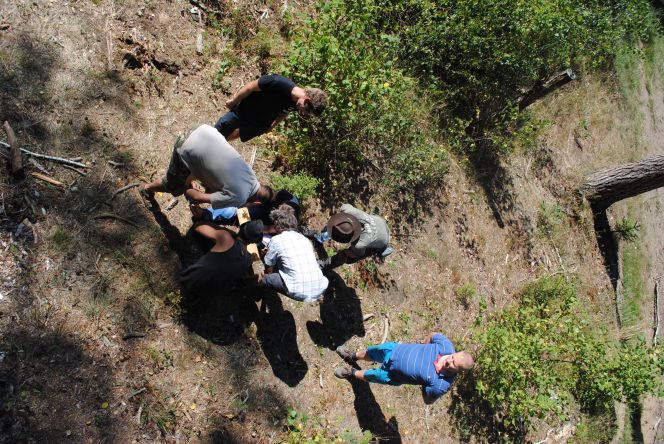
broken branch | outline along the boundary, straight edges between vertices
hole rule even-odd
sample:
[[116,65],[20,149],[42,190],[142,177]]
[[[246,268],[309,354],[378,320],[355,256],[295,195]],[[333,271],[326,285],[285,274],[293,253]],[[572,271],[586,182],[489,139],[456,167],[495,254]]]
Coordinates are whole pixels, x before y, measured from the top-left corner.
[[139,229],[139,225],[134,222],[120,216],[114,215],[116,214],[107,213],[103,213],[94,217],[94,219],[112,219],[120,221],[135,227]]
[[[83,168],[89,168],[89,166],[79,162],[64,158],[53,156],[36,153],[23,148],[21,148],[20,151],[25,154],[34,157],[38,159],[47,160],[60,163],[78,167]],[[10,144],[0,141],[0,145],[10,148]]]
[[30,174],[34,177],[38,179],[62,188],[65,188],[65,184],[57,180],[43,174],[35,172],[31,172]]
[[128,190],[138,186],[142,184],[140,183],[132,183],[130,184],[125,186],[115,191],[112,196],[110,200],[112,200],[118,195]]
[[22,162],[21,151],[18,146],[14,132],[8,121],[4,121],[4,126],[7,136],[10,148],[10,160],[12,172],[13,176],[17,174],[21,171],[23,167]]

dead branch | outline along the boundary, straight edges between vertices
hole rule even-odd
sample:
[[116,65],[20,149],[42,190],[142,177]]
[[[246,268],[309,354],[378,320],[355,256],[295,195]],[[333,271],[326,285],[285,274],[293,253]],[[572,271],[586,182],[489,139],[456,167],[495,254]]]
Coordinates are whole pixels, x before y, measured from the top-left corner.
[[28,159],[31,164],[37,168],[37,169],[46,174],[50,174],[50,172],[42,165],[33,158],[31,157]]
[[387,339],[389,332],[389,317],[386,315],[385,314],[384,321],[383,335],[380,344],[385,343],[385,342]]
[[65,184],[57,180],[43,174],[35,172],[31,172],[30,174],[34,177],[45,182],[49,183],[58,187],[65,188]]
[[21,151],[17,143],[16,137],[14,132],[8,121],[4,121],[4,126],[7,136],[10,147],[10,159],[12,174],[17,175],[23,168],[22,162]]
[[253,169],[254,162],[255,164],[257,149],[257,147],[254,147],[253,150],[250,162],[250,165]]
[[126,340],[136,338],[142,338],[146,336],[146,333],[140,332],[128,332],[123,336],[123,340]]
[[111,161],[113,160],[108,160],[107,163],[114,167],[119,168],[120,168],[124,167],[124,164],[119,162]]
[[[65,168],[69,169],[83,176],[87,176],[87,173],[77,168],[67,164],[65,164],[61,165]],[[31,160],[33,160],[32,158]]]
[[[53,156],[36,153],[23,148],[20,148],[22,153],[39,159],[51,161],[60,163],[82,168],[89,168],[89,166],[79,162],[64,158]],[[5,147],[10,148],[10,146],[7,142],[0,141],[0,145]]]
[[139,225],[134,222],[120,216],[110,213],[103,213],[98,215],[94,216],[94,219],[112,219],[120,221],[137,228],[139,228]]
[[141,183],[131,183],[115,191],[112,196],[109,200],[113,200],[116,196],[128,190],[141,185]]
[[658,298],[659,280],[656,280],[654,290],[654,330],[652,343],[654,347],[655,344],[656,346],[658,334],[659,328],[659,309]]
[[142,387],[142,388],[135,391],[130,394],[127,398],[128,399],[130,399],[146,391],[147,390],[146,387]]

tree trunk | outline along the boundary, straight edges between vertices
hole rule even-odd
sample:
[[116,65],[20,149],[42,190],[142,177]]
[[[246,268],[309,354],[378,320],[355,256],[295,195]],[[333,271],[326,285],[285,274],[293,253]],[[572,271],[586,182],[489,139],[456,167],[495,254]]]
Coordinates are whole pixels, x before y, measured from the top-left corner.
[[589,201],[594,211],[599,212],[606,209],[615,202],[664,186],[664,153],[637,162],[610,169],[602,170],[587,176],[580,190],[581,194]]

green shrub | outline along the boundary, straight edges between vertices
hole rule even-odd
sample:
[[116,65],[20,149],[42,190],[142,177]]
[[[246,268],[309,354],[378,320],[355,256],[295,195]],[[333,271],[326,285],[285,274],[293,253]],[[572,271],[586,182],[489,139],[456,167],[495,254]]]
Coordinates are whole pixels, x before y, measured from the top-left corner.
[[635,242],[639,236],[640,224],[632,218],[627,217],[620,220],[616,225],[615,233],[623,240],[627,242]]
[[613,407],[614,401],[635,400],[643,394],[654,392],[659,386],[659,379],[664,368],[660,350],[647,347],[642,339],[623,344],[610,338],[606,332],[591,323],[586,316],[578,312],[575,285],[562,276],[541,279],[523,290],[516,305],[492,316],[477,336],[480,347],[475,374],[477,395],[493,409],[508,429],[514,431],[527,426],[533,417],[545,418],[552,414],[565,418],[567,405],[575,399],[585,411],[607,411]]
[[304,173],[298,173],[288,176],[284,175],[274,174],[271,177],[271,184],[275,191],[284,189],[292,193],[303,203],[316,195],[316,190],[320,183],[319,179],[310,176]]
[[446,149],[440,144],[431,108],[433,102],[429,91],[422,89],[416,79],[405,74],[395,63],[399,41],[393,36],[373,30],[370,25],[373,15],[380,15],[380,11],[372,0],[353,1],[334,0],[320,3],[317,15],[302,26],[299,34],[295,37],[284,71],[300,85],[321,87],[327,92],[329,99],[326,111],[320,119],[300,119],[292,115],[283,129],[287,139],[279,147],[286,163],[324,179],[323,185],[332,193],[337,194],[346,188],[337,185],[352,183],[369,176],[372,183],[387,185],[391,191],[400,191],[411,196],[414,191],[440,181],[448,168]]

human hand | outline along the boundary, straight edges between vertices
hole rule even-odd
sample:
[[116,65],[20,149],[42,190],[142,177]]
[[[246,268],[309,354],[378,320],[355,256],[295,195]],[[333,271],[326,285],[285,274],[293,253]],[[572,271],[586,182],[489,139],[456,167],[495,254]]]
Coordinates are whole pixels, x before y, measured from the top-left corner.
[[237,106],[239,102],[234,98],[227,101],[226,100],[226,104],[225,104],[228,109],[231,110]]
[[265,275],[264,271],[262,270],[261,270],[256,273],[256,275],[257,283],[261,283]]

